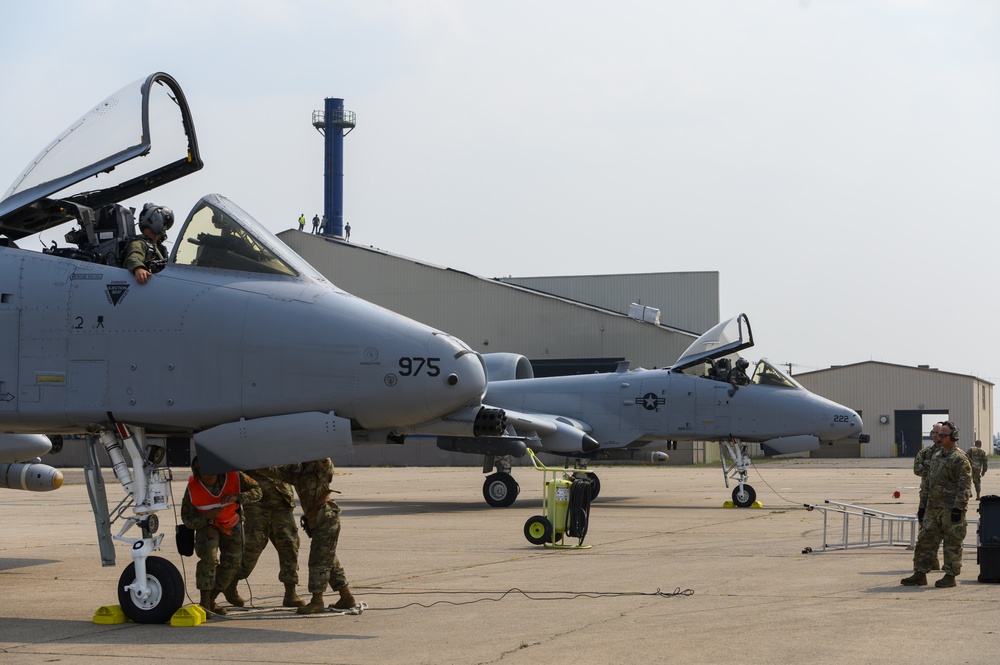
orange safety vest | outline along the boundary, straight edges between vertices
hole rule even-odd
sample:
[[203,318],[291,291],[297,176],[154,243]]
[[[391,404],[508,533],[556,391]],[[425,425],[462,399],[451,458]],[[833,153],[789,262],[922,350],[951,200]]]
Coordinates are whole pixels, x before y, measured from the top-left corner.
[[[229,472],[218,495],[214,494],[197,478],[193,476],[189,477],[188,485],[191,502],[199,512],[206,512],[220,506],[221,497],[227,494],[236,495],[240,494],[239,472]],[[232,535],[231,529],[240,521],[238,512],[239,504],[233,503],[221,505],[222,511],[220,515],[208,521],[226,535]]]

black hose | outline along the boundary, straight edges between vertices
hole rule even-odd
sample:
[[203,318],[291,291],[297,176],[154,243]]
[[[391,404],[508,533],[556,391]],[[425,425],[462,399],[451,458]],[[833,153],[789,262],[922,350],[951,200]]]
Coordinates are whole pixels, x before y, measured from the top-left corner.
[[593,484],[591,480],[586,478],[575,478],[571,484],[569,498],[569,504],[567,512],[567,527],[566,532],[568,536],[578,538],[581,546],[588,530],[589,519],[588,515],[592,496]]

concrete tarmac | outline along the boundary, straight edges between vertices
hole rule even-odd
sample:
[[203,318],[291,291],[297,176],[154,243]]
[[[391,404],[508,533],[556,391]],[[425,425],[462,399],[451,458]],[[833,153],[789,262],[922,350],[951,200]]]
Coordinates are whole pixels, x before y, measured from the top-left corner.
[[[81,483],[43,494],[0,490],[0,663],[86,663],[129,662],[462,664],[613,663],[924,663],[995,663],[1000,585],[979,583],[975,549],[968,549],[957,588],[928,587],[902,587],[898,581],[911,572],[912,552],[901,546],[803,554],[803,548],[823,546],[823,516],[801,506],[834,500],[902,514],[916,511],[918,483],[907,460],[793,460],[762,463],[750,473],[763,509],[723,508],[730,495],[719,467],[598,467],[602,495],[592,504],[585,550],[553,550],[530,544],[522,534],[526,519],[541,512],[542,473],[527,467],[514,470],[522,491],[513,508],[490,509],[481,498],[482,476],[476,468],[343,468],[334,477],[344,524],[338,552],[357,598],[369,606],[361,615],[300,616],[279,607],[282,593],[273,547],[266,550],[243,592],[260,611],[236,610],[196,627],[133,624],[99,625],[91,621],[98,606],[117,604],[116,582],[130,558],[127,546],[117,546],[118,566],[101,568],[87,492]],[[178,557],[172,540],[173,522],[164,514],[165,556],[183,570],[189,595],[195,600],[194,559]],[[308,539],[303,535],[300,592],[306,598]],[[177,469],[174,493],[179,504],[187,473]],[[123,492],[110,478],[107,495],[115,503]],[[988,473],[983,494],[997,493]],[[79,472],[70,472],[68,482],[81,481]]]

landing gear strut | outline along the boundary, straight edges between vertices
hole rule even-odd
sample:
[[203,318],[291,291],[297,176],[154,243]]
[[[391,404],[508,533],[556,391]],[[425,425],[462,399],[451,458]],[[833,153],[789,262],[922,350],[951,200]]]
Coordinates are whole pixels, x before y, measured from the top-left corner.
[[[733,503],[738,507],[744,508],[749,507],[756,501],[756,494],[754,488],[746,483],[751,460],[745,444],[740,444],[738,440],[733,439],[729,441],[720,441],[720,454],[726,487],[729,488],[729,479],[731,478],[737,481],[737,486],[733,489],[732,496]],[[727,452],[733,467],[727,468],[726,461]]]
[[[164,534],[159,532],[159,519],[155,513],[170,507],[169,501],[170,469],[157,467],[162,458],[162,453],[145,444],[145,434],[140,428],[131,433],[123,424],[117,424],[114,431],[106,431],[88,436],[88,459],[85,476],[97,527],[102,566],[115,565],[115,553],[112,540],[131,544],[132,563],[123,571],[118,588],[118,597],[123,613],[136,623],[164,623],[183,605],[184,587],[182,578],[176,567],[164,558],[150,555],[160,550]],[[128,494],[115,508],[113,518],[108,507],[96,446],[102,445],[110,457],[116,477]],[[117,534],[111,537],[110,525],[121,518],[125,522]],[[134,526],[138,526],[142,537],[134,538],[123,535]],[[131,462],[131,471],[125,460],[126,454]],[[131,506],[133,515],[124,515]]]

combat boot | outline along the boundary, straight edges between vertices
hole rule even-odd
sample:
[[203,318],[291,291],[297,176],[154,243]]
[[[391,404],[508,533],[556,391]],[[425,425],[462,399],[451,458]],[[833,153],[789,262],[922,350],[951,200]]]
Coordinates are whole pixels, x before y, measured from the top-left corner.
[[207,613],[211,612],[212,598],[211,599],[212,592],[208,590],[200,590],[200,599],[199,604]]
[[226,609],[218,605],[216,599],[220,592],[219,590],[213,590],[208,593],[208,611],[223,616],[227,614]]
[[311,601],[308,604],[301,606],[296,610],[297,614],[313,614],[325,612],[325,607],[322,592],[318,593],[313,593]]
[[901,579],[901,584],[907,586],[922,586],[927,584],[926,574],[923,572],[915,572],[909,577]]
[[358,604],[352,594],[348,586],[342,588],[337,590],[340,594],[340,598],[337,602],[330,605],[330,608],[340,610],[346,610],[357,606]]
[[301,607],[305,605],[305,602],[297,595],[296,591],[295,584],[291,583],[285,583],[285,592],[282,603],[282,607]]
[[246,600],[242,597],[240,595],[237,589],[237,580],[234,579],[223,592],[225,599],[232,605],[236,607],[245,607]]
[[957,586],[956,580],[954,575],[947,573],[940,579],[935,582],[935,586],[939,588],[948,588]]

